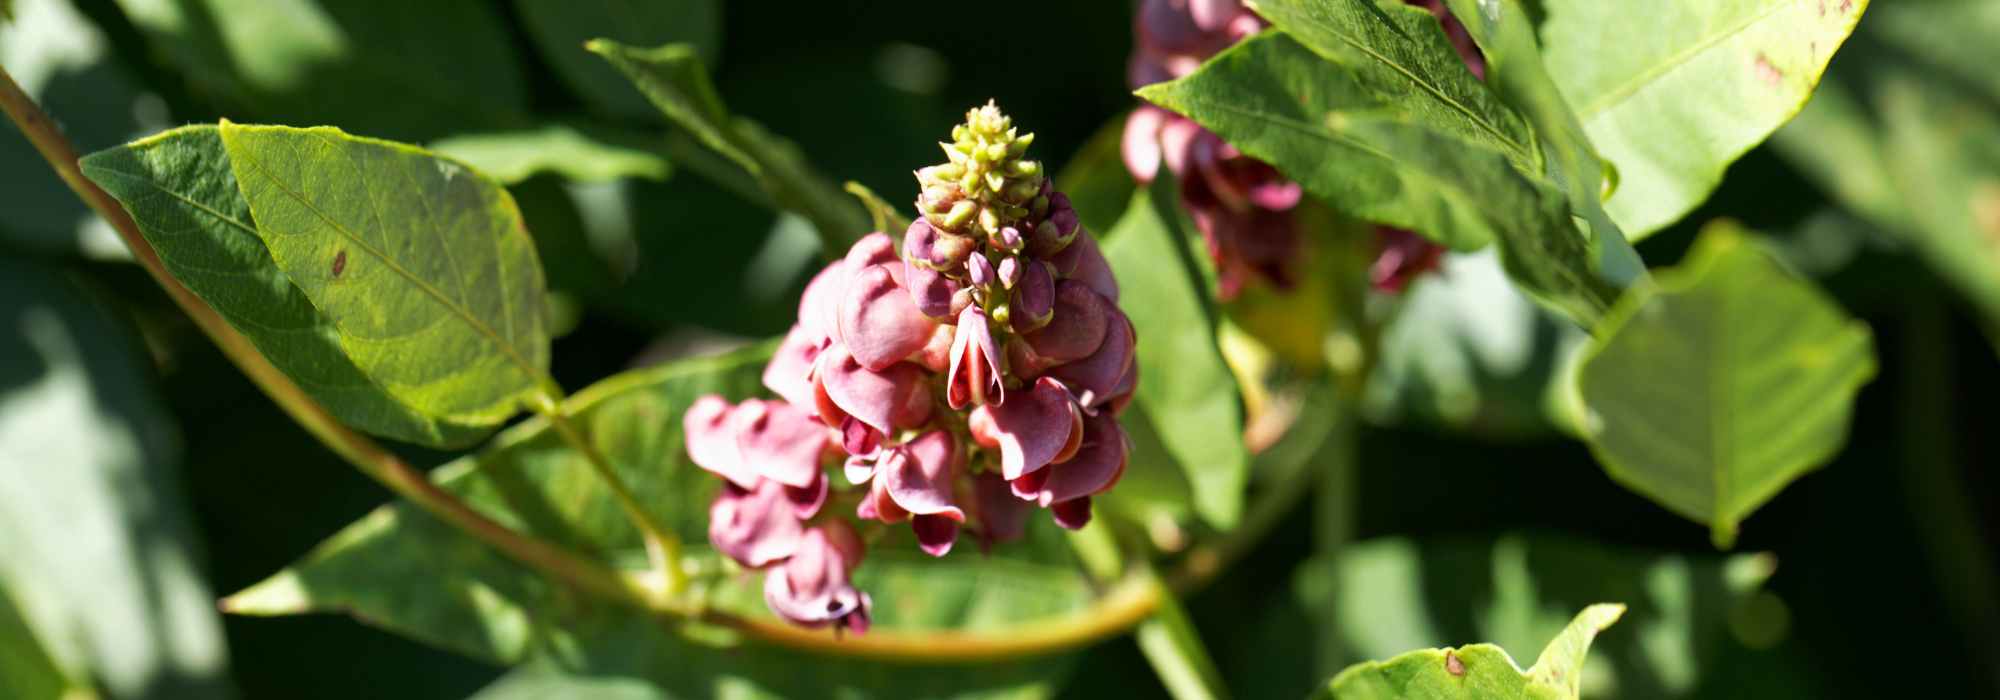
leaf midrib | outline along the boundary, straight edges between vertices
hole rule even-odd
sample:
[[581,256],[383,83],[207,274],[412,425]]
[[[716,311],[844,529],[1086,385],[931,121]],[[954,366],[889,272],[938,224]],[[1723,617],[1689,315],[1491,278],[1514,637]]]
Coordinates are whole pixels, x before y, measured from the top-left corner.
[[1613,107],[1624,102],[1662,77],[1686,66],[1693,58],[1738,35],[1792,4],[1792,2],[1777,2],[1770,5],[1761,12],[1750,15],[1724,31],[1705,38],[1687,47],[1588,103],[1578,111],[1583,121],[1591,121]]
[[539,376],[540,370],[529,363],[493,329],[460,304],[398,264],[394,260],[322,211],[301,193],[293,190],[264,167],[259,159],[246,156],[243,161],[254,167],[259,175],[311,212],[347,240],[365,253],[378,260],[398,275],[418,288],[483,335],[531,380]]
[[1526,145],[1515,140],[1466,105],[1446,94],[1438,87],[1420,77],[1401,64],[1380,53],[1348,33],[1309,14],[1304,14],[1304,20],[1336,37],[1386,66],[1392,68],[1414,84],[1463,115],[1512,149],[1520,158],[1529,159],[1530,155]]

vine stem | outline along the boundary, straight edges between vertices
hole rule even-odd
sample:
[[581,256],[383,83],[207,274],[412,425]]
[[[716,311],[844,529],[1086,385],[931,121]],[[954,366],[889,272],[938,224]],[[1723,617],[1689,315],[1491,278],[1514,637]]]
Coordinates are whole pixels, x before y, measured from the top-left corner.
[[1060,619],[1000,634],[941,631],[913,634],[879,630],[863,636],[838,637],[826,630],[810,630],[767,619],[744,617],[684,603],[658,594],[619,571],[551,543],[516,532],[471,508],[370,438],[344,426],[273,365],[213,309],[174,278],[121,205],[81,174],[75,149],[5,69],[0,66],[0,107],[73,192],[115,229],[140,265],[234,365],[310,434],[357,469],[431,515],[487,544],[515,561],[587,593],[648,611],[725,627],[758,642],[829,655],[924,663],[944,663],[1010,659],[1053,653],[1085,646],[1126,632],[1153,614],[1164,593],[1159,586],[1134,577],[1105,592],[1087,609]]
[[[670,598],[685,590],[687,577],[682,564],[682,549],[678,537],[661,526],[642,506],[624,479],[620,477],[600,450],[572,422],[561,396],[553,390],[544,390],[535,406],[564,441],[583,456],[612,495],[626,516],[641,533],[651,565],[661,579],[656,584],[660,594]],[[552,379],[544,384],[554,385]]]

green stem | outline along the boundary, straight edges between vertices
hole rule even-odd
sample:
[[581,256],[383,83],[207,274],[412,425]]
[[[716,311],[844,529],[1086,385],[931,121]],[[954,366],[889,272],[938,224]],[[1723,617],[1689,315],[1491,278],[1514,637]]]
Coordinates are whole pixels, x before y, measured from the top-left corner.
[[[1328,424],[1326,438],[1313,458],[1314,484],[1313,532],[1315,559],[1330,561],[1341,553],[1355,537],[1358,480],[1357,463],[1357,427],[1352,402],[1343,401]],[[1320,676],[1330,677],[1346,666],[1348,653],[1339,633],[1338,621],[1332,618],[1338,596],[1337,590],[1318,606],[1319,614],[1326,618],[1317,621],[1316,667]]]
[[1139,625],[1135,633],[1136,642],[1171,695],[1178,700],[1223,700],[1229,696],[1214,664],[1184,608],[1163,580],[1147,572],[1145,576],[1159,591],[1160,604],[1153,616]]
[[563,398],[552,390],[546,390],[534,408],[547,418],[551,426],[568,445],[583,456],[627,517],[642,535],[653,570],[661,578],[656,589],[659,594],[671,598],[686,590],[687,577],[683,564],[681,544],[677,536],[663,527],[646,511],[625,481],[616,471],[595,444],[574,425],[567,413]]

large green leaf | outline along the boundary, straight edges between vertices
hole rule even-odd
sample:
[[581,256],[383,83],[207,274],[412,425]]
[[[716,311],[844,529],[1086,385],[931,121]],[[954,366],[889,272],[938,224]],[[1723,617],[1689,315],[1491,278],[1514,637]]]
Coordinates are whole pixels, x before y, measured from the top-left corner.
[[[0,694],[20,700],[61,700],[73,683],[49,654],[7,594],[4,586],[0,586]],[[0,20],[6,19],[4,0],[0,0]]]
[[1150,191],[1139,191],[1104,243],[1104,252],[1121,286],[1121,307],[1136,328],[1140,386],[1135,396],[1151,426],[1188,479],[1197,513],[1217,528],[1232,527],[1241,514],[1244,491],[1248,481],[1249,454],[1243,440],[1243,413],[1235,378],[1224,361],[1216,341],[1216,316],[1205,301],[1208,283],[1197,271],[1174,199],[1171,178],[1161,178]]
[[587,41],[602,37],[630,45],[653,46],[680,42],[694,46],[702,60],[711,64],[719,57],[722,34],[722,9],[719,0],[670,0],[647,2],[632,0],[514,0],[524,25],[543,55],[569,85],[593,105],[615,116],[631,118],[657,117],[657,113],[618,71],[582,48]]
[[486,435],[495,421],[468,422],[422,411],[370,379],[341,346],[337,329],[279,269],[257,234],[249,206],[240,191],[216,126],[189,126],[88,156],[80,163],[84,174],[120,201],[173,276],[209,304],[271,362],[341,421],[371,433],[430,446],[464,445]]
[[[112,42],[66,0],[23,0],[17,7],[17,21],[0,25],[0,62],[17,84],[62,126],[63,133],[78,149],[106,148],[166,125],[167,116],[115,59]],[[0,170],[9,173],[0,193],[0,242],[43,253],[83,254],[87,257],[125,259],[131,255],[108,224],[88,210],[17,128],[0,128]]]
[[[1521,157],[1466,138],[1467,131],[1436,116],[1435,109],[1411,96],[1379,93],[1366,86],[1360,70],[1325,60],[1281,32],[1266,32],[1225,51],[1185,78],[1140,89],[1140,96],[1194,119],[1247,153],[1271,163],[1347,214],[1413,230],[1456,249],[1469,250],[1497,240],[1510,275],[1529,293],[1587,325],[1595,322],[1617,294],[1598,274],[1592,248],[1572,223],[1562,191],[1540,176],[1523,174]],[[1438,32],[1433,23],[1409,31]]]
[[576,181],[604,181],[627,177],[661,180],[667,177],[671,169],[662,147],[653,137],[606,128],[581,125],[547,124],[533,129],[460,134],[431,143],[430,150],[461,160],[503,183],[515,185],[539,173],[553,173]]
[[841,190],[809,168],[797,147],[771,134],[752,122],[731,116],[715,89],[695,48],[686,44],[670,44],[654,49],[640,49],[604,39],[592,40],[587,47],[619,69],[668,119],[749,176],[778,207],[803,215],[817,227],[827,250],[842,250],[867,232],[868,220],[863,211]]
[[1711,526],[1717,546],[1732,545],[1740,521],[1793,480],[1832,457],[1844,443],[1854,395],[1876,370],[1871,333],[1809,283],[1792,277],[1734,225],[1720,224],[1707,228],[1686,263],[1660,275],[1658,288],[1635,290],[1612,311],[1579,368],[1579,390],[1587,408],[1586,429],[1592,449],[1612,478],[1679,514]]
[[[0,338],[0,484],[0,592],[65,677],[91,681],[115,698],[215,697],[227,694],[227,651],[200,563],[191,553],[199,540],[180,492],[178,434],[152,390],[138,337],[56,274],[19,261],[0,260],[0,325],[11,330]],[[0,644],[0,667],[9,667],[0,689],[29,678],[15,675],[11,664],[32,664],[32,648]]]
[[1541,653],[1533,667],[1520,670],[1504,650],[1490,644],[1408,652],[1383,662],[1367,662],[1353,666],[1336,676],[1316,698],[1339,700],[1476,698],[1482,700],[1526,699],[1577,700],[1578,680],[1584,657],[1594,637],[1619,619],[1626,608],[1617,604],[1596,604],[1584,609]]
[[2000,151],[1991,146],[2000,142],[2000,85],[1990,69],[2000,55],[1984,38],[2000,31],[2000,15],[1990,3],[1954,0],[1915,3],[1885,3],[1875,8],[1809,107],[1774,139],[1777,150],[1848,208],[1875,225],[1902,238],[1982,312],[1989,337],[2000,346],[2000,231]]
[[[986,667],[927,666],[813,657],[709,634],[690,637],[658,620],[577,596],[400,501],[383,507],[331,538],[296,565],[224,601],[231,613],[269,615],[341,609],[371,623],[498,664],[533,662],[491,691],[499,698],[516,688],[623,686],[665,697],[852,695],[1045,694],[1070,666],[1063,656]],[[570,398],[570,412],[656,520],[690,544],[689,564],[700,571],[708,602],[740,615],[765,617],[758,574],[734,573],[706,548],[707,505],[721,481],[687,461],[680,414],[696,397],[715,392],[735,400],[762,393],[759,376],[771,350],[767,345],[718,357],[688,360],[614,376]],[[873,543],[855,581],[875,599],[875,631],[955,630],[1003,631],[1081,610],[1093,597],[1060,535],[1046,519],[1035,519],[1028,541],[998,548],[988,557],[964,546],[942,560],[918,554],[913,539],[900,531]],[[506,431],[486,450],[438,469],[436,482],[509,527],[591,553],[613,565],[642,566],[641,540],[584,461],[538,418]]]
[[1598,149],[1616,169],[1618,186],[1605,206],[1633,238],[1640,238],[1686,215],[1718,186],[1728,165],[1798,113],[1812,94],[1829,60],[1856,26],[1868,0],[1681,0],[1674,2],[1621,3],[1598,0],[1540,0],[1545,14],[1541,27],[1547,65]]
[[1108,232],[1122,216],[1138,186],[1126,168],[1121,149],[1126,120],[1122,114],[1100,127],[1068,161],[1054,178],[1055,187],[1068,196],[1083,225],[1093,231]]
[[460,164],[408,146],[349,136],[337,129],[246,126],[224,122],[219,133],[260,238],[279,268],[330,322],[347,357],[384,391],[424,414],[473,425],[493,425],[513,415],[527,399],[544,389],[549,352],[543,272],[515,204],[504,189]]
[[512,126],[527,107],[527,93],[507,28],[491,3],[472,0],[116,0],[158,54],[165,56],[197,89],[224,101],[230,115],[284,123],[337,124],[360,133],[403,139],[430,139],[454,132]]

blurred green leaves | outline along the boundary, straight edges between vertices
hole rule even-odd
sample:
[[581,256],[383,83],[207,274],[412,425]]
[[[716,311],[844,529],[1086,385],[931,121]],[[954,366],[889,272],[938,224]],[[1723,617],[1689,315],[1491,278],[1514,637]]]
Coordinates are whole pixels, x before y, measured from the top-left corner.
[[1195,512],[1218,529],[1232,528],[1241,514],[1244,491],[1249,477],[1249,456],[1243,440],[1243,411],[1236,382],[1217,347],[1215,314],[1207,299],[1209,283],[1200,273],[1173,197],[1171,178],[1162,178],[1150,189],[1138,192],[1103,244],[1105,255],[1119,281],[1123,309],[1136,328],[1140,386],[1134,397],[1159,440],[1188,479]]
[[[1617,170],[1616,188],[1604,205],[1636,240],[1684,217],[1718,186],[1727,167],[1795,115],[1806,104],[1827,65],[1870,4],[1867,0],[1683,0],[1675,2],[1621,3],[1598,0],[1541,0],[1539,20],[1546,64],[1599,151]],[[1454,10],[1471,6],[1470,0],[1453,0]]]
[[539,173],[553,173],[574,181],[595,182],[630,178],[664,180],[671,171],[662,143],[655,137],[593,125],[549,123],[532,129],[458,134],[429,144],[431,150],[462,161],[508,186],[518,184]]
[[1809,283],[1791,276],[1743,232],[1726,223],[1709,226],[1683,265],[1658,275],[1658,287],[1634,290],[1612,311],[1579,368],[1579,389],[1587,409],[1586,430],[1592,449],[1613,479],[1679,514],[1711,527],[1717,547],[1732,546],[1741,520],[1792,481],[1833,456],[1844,443],[1855,394],[1876,372],[1871,332]]
[[629,45],[656,46],[672,43],[690,44],[704,63],[713,66],[720,52],[722,9],[720,0],[668,0],[645,2],[630,0],[514,0],[524,26],[542,54],[564,81],[592,106],[608,115],[623,118],[654,118],[658,115],[643,95],[634,92],[621,73],[584,49],[585,42],[602,37]]
[[[526,688],[588,688],[617,684],[645,697],[792,697],[807,695],[982,697],[1046,695],[1071,665],[1062,655],[993,666],[907,664],[817,657],[761,645],[700,624],[678,629],[646,615],[579,597],[404,503],[392,503],[336,534],[296,565],[224,601],[230,612],[268,616],[343,609],[371,623],[498,664],[528,663],[488,692],[499,698]],[[990,631],[1035,624],[1083,609],[1094,597],[1062,538],[1046,520],[1037,518],[1026,541],[987,556],[963,549],[940,561],[917,553],[911,536],[899,530],[874,543],[855,583],[876,598],[874,634],[921,630]],[[568,409],[655,519],[691,543],[706,542],[708,501],[722,481],[687,461],[680,426],[682,411],[698,396],[715,392],[735,400],[762,393],[760,377],[771,347],[761,346],[718,357],[687,360],[615,376],[573,396]],[[640,540],[603,486],[541,420],[510,429],[485,450],[442,467],[433,476],[440,485],[507,526],[592,554],[612,565],[643,565]],[[709,604],[737,615],[765,617],[760,573],[738,571],[702,545],[688,557]]]
[[[867,232],[868,219],[848,196],[808,167],[797,147],[766,131],[754,123],[731,115],[717,93],[695,48],[686,44],[671,44],[654,49],[637,48],[598,38],[586,46],[621,71],[672,122],[751,179],[776,207],[801,214],[819,230],[825,251],[840,251]],[[707,174],[712,178],[731,179],[728,173]],[[687,167],[700,168],[698,162],[689,162]]]
[[1381,662],[1365,662],[1341,672],[1317,698],[1328,700],[1367,700],[1475,698],[1498,699],[1577,700],[1579,672],[1592,639],[1619,619],[1626,609],[1619,604],[1597,604],[1586,608],[1547,646],[1531,668],[1521,671],[1503,649],[1488,643],[1448,649],[1433,649],[1409,652]]
[[0,668],[6,669],[0,688],[34,694],[64,681],[49,678],[50,671],[122,698],[216,697],[228,694],[222,633],[196,551],[190,517],[180,499],[179,450],[174,429],[152,391],[136,337],[59,275],[23,262],[0,260],[0,324],[14,331],[0,337],[0,481],[0,635]]

